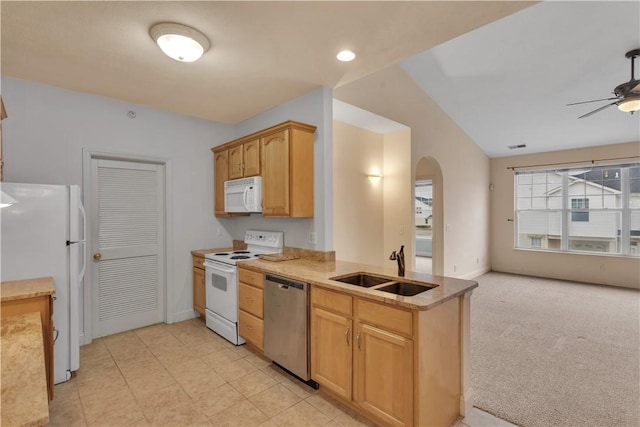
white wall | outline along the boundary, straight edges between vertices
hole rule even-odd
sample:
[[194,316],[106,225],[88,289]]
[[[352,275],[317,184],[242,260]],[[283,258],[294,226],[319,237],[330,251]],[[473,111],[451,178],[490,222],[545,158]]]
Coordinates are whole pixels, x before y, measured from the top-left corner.
[[[444,222],[449,226],[443,237],[444,270],[436,273],[457,277],[474,277],[489,269],[489,159],[477,146],[399,66],[394,66],[335,89],[334,96],[343,101],[405,125],[411,128],[411,162],[405,166],[414,178],[417,163],[421,158],[430,156],[437,160],[442,170],[443,182],[443,202]],[[406,208],[411,215],[413,203]],[[413,178],[409,185],[413,186]]]
[[[170,160],[172,181],[166,184],[172,193],[172,223],[168,232],[172,234],[173,244],[168,250],[171,276],[167,277],[168,297],[168,322],[193,317],[192,302],[192,272],[190,251],[194,249],[229,246],[231,242],[229,235],[215,236],[219,223],[213,215],[212,172],[212,159],[210,148],[235,136],[234,126],[171,113],[115,100],[6,77],[2,77],[2,96],[9,115],[3,122],[3,155],[5,162],[5,181],[17,182],[82,185],[82,149],[164,158]],[[136,119],[129,119],[126,114],[130,109],[137,113]]]
[[640,157],[640,142],[610,145],[581,149],[577,149],[491,159],[491,181],[494,186],[494,190],[491,195],[491,237],[492,269],[499,271],[584,282],[635,288],[640,288],[640,259],[636,257],[627,257],[611,255],[583,254],[520,250],[514,249],[514,223],[509,221],[514,215],[514,171],[506,168],[520,166],[554,164],[566,162],[589,162],[593,160],[632,157]]
[[406,271],[413,269],[414,259],[414,243],[413,220],[415,211],[412,206],[413,196],[411,169],[407,166],[411,161],[411,130],[408,129],[384,135],[383,144],[383,177],[382,182],[384,190],[384,222],[383,227],[384,243],[382,247],[382,254],[381,265],[391,268],[396,268],[396,262],[388,259],[392,251],[399,251],[400,247],[404,244],[405,262]]
[[[317,126],[314,138],[314,217],[293,219],[279,218],[266,218],[258,214],[253,214],[247,217],[219,218],[222,224],[234,239],[243,240],[245,230],[254,229],[284,231],[286,246],[324,251],[333,249],[333,215],[332,188],[333,184],[332,147],[332,90],[325,88],[320,88],[240,123],[236,126],[236,137],[240,137],[288,120],[294,120]],[[308,236],[311,231],[317,232],[317,245],[309,243]]]
[[382,260],[384,241],[384,186],[386,178],[374,184],[369,181],[367,174],[383,172],[383,135],[341,122],[334,121],[333,145],[334,149],[333,169],[334,227],[334,249],[338,260],[372,264],[379,264]]

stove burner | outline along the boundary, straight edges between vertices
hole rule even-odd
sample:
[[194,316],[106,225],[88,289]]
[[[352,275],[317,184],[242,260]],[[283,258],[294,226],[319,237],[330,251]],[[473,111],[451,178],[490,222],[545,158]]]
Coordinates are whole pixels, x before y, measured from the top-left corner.
[[230,259],[247,259],[251,258],[249,256],[241,255],[237,255],[235,256],[231,256]]
[[230,254],[226,253],[222,252],[224,253],[216,253],[213,255],[218,256],[226,256]]
[[233,251],[234,254],[247,254],[251,252],[243,250],[239,250],[237,251]]

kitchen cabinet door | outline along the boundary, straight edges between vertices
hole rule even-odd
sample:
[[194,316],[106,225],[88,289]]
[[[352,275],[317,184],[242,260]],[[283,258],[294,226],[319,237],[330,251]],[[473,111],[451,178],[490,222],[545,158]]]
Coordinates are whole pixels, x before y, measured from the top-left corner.
[[198,268],[193,268],[193,309],[197,312],[204,317],[205,313],[206,300],[205,297],[205,270]]
[[260,142],[259,138],[254,140],[243,144],[243,176],[246,177],[255,176],[260,174]]
[[225,211],[224,192],[224,182],[229,179],[228,170],[228,149],[220,152],[214,153],[214,214],[217,216],[223,216],[227,215]]
[[228,154],[229,172],[228,170],[229,179],[237,179],[243,177],[243,145],[238,145],[228,149]]
[[350,402],[352,394],[352,349],[353,339],[351,319],[325,310],[317,307],[312,307],[311,326],[311,378],[334,393]]
[[389,424],[396,426],[408,426],[413,425],[413,342],[409,339],[364,323],[358,322],[355,353],[355,394],[354,399],[361,408]]
[[263,215],[282,216],[289,216],[290,212],[290,181],[289,152],[289,130],[283,130],[262,138],[262,149],[263,169],[262,173],[263,179]]

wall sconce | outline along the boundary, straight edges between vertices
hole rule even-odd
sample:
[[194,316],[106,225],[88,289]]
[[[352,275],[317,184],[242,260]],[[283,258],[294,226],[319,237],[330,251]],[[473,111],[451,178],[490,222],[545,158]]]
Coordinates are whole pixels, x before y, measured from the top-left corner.
[[379,174],[368,174],[367,176],[369,180],[372,184],[378,183],[381,179],[383,176]]

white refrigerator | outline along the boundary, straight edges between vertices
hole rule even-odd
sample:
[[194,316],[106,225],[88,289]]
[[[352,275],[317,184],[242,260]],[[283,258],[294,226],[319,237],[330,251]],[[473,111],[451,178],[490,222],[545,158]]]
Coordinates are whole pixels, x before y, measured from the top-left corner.
[[86,265],[85,254],[86,217],[80,198],[79,186],[24,184],[1,182],[0,187],[0,227],[0,281],[9,281],[51,276],[55,283],[53,311],[54,337],[54,383],[66,382],[71,376],[71,372],[79,369],[80,309],[80,293]]

